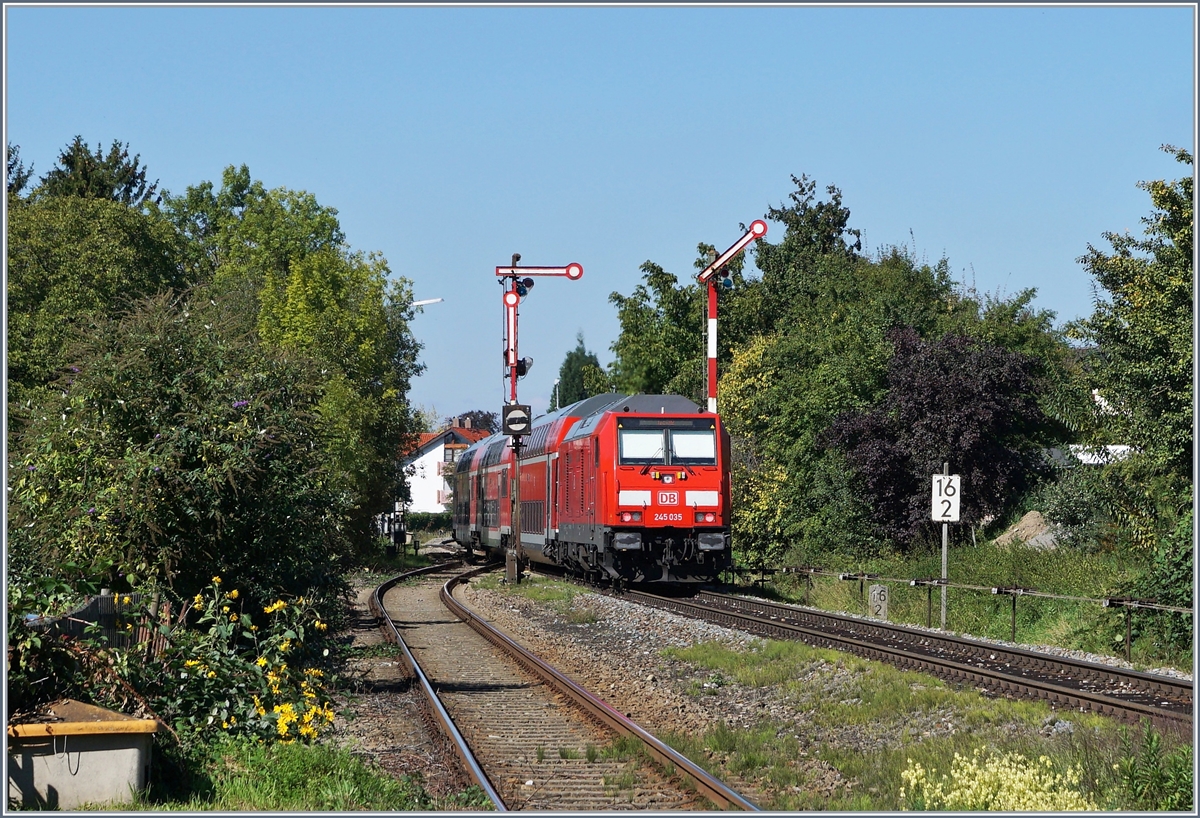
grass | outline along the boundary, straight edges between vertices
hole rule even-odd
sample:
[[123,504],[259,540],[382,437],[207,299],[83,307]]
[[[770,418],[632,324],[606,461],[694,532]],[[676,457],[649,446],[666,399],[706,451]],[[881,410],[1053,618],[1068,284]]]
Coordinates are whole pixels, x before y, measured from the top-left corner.
[[419,778],[407,776],[398,780],[372,766],[347,751],[322,745],[286,744],[263,745],[246,742],[224,741],[212,746],[195,759],[201,762],[185,786],[192,794],[180,796],[177,789],[182,782],[161,780],[172,771],[157,772],[150,790],[129,807],[141,811],[393,811],[450,809],[454,808],[491,809],[490,801],[475,787],[446,799],[436,798],[427,793]]
[[[709,671],[729,684],[772,688],[802,716],[788,723],[764,719],[751,728],[735,730],[721,724],[702,735],[664,734],[662,739],[718,776],[733,775],[758,783],[777,796],[761,807],[783,811],[810,809],[876,811],[901,809],[900,774],[912,759],[928,769],[949,770],[956,753],[967,756],[977,747],[1020,752],[1032,758],[1047,754],[1058,767],[1080,767],[1086,789],[1098,803],[1116,809],[1135,805],[1115,766],[1125,757],[1120,727],[1108,720],[1090,714],[1068,713],[1074,732],[1050,739],[1038,732],[1052,712],[1044,703],[986,698],[971,689],[960,689],[929,676],[793,642],[763,642],[746,651],[705,643],[664,653]],[[903,737],[900,747],[864,748],[861,742],[838,741],[852,731],[882,724]],[[935,732],[903,727],[928,723],[931,717],[953,722],[954,731]],[[1163,743],[1163,754],[1188,742],[1188,737],[1178,736]]]
[[[949,587],[947,594],[947,629],[961,633],[1006,640],[1012,639],[1012,596],[991,594],[990,588],[1016,586],[1059,595],[1095,599],[1113,596],[1136,575],[1138,568],[1126,555],[1114,553],[1086,553],[1068,547],[1045,551],[1017,545],[1004,547],[981,543],[977,546],[951,547],[948,557],[950,583],[980,586],[983,591]],[[1046,644],[1112,655],[1124,655],[1124,612],[1085,601],[1049,599],[1024,595],[1016,598],[1016,642]],[[928,618],[928,588],[909,586],[907,579],[940,576],[940,547],[919,554],[876,558],[862,561],[826,559],[823,566],[831,571],[864,572],[905,582],[866,581],[889,586],[889,621],[925,626]],[[790,602],[800,602],[826,610],[865,614],[867,609],[858,582],[839,581],[836,577],[812,577],[779,573],[765,589],[766,595]],[[1135,635],[1131,657],[1136,666],[1144,668],[1170,665],[1190,671],[1193,653],[1173,651],[1151,639],[1138,640]],[[932,625],[940,622],[940,593],[935,587],[932,597]]]
[[478,588],[486,590],[503,590],[510,595],[519,596],[550,608],[561,618],[571,624],[590,624],[597,621],[597,617],[593,611],[575,604],[577,598],[583,595],[585,599],[588,591],[569,583],[540,576],[527,576],[514,586],[503,581],[502,575],[495,573],[484,575],[472,581]]

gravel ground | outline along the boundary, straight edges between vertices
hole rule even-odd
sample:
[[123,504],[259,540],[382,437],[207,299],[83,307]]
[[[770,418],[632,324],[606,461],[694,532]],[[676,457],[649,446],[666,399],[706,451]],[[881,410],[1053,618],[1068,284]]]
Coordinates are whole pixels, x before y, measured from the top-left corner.
[[[663,649],[713,641],[743,650],[762,641],[756,636],[603,595],[584,592],[575,597],[568,615],[522,597],[482,588],[473,583],[465,587],[464,600],[486,618],[652,732],[701,735],[723,723],[733,729],[751,728],[767,718],[778,725],[779,735],[793,735],[801,747],[795,765],[803,775],[805,791],[825,796],[850,792],[855,784],[814,756],[826,746],[864,754],[969,729],[953,707],[895,714],[894,718],[828,729],[812,724],[808,716],[822,701],[852,702],[859,680],[844,662],[819,660],[808,666],[791,694],[777,688],[747,687],[687,663],[661,656]],[[345,726],[344,735],[367,754],[381,750],[392,753],[402,772],[419,772],[443,793],[451,790],[457,781],[447,770],[447,761],[428,737],[418,740],[413,731],[397,737],[397,728],[377,725],[410,719],[418,723],[413,706],[405,714],[388,711],[390,705],[367,697],[357,707],[357,718]],[[1124,666],[1125,660],[1042,646],[1016,645],[1021,648]],[[1052,713],[1040,726],[1040,734],[1049,739],[1073,731],[1073,723]],[[754,801],[768,804],[777,793],[763,792],[755,783],[726,778]],[[1037,729],[1014,724],[999,728],[1011,732]],[[1191,677],[1168,668],[1168,675]]]

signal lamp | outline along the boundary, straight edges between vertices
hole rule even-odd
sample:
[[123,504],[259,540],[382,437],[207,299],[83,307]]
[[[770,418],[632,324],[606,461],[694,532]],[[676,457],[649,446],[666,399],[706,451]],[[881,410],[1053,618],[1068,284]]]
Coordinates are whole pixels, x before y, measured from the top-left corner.
[[731,278],[724,278],[722,281],[723,287],[730,290],[734,288],[734,284]]
[[530,357],[524,357],[517,361],[516,368],[518,377],[524,377],[532,367],[533,363],[533,359]]
[[714,523],[716,520],[716,515],[711,512],[695,512],[695,523]]

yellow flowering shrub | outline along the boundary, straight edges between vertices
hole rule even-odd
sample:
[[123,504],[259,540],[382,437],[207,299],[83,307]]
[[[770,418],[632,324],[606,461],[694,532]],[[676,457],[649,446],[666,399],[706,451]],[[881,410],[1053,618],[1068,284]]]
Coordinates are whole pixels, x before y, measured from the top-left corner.
[[314,740],[333,723],[335,717],[321,670],[311,665],[327,652],[311,640],[327,627],[303,597],[290,603],[281,599],[263,607],[262,628],[254,624],[236,589],[224,591],[221,578],[215,576],[206,593],[197,594],[190,607],[200,612],[197,623],[202,629],[178,629],[171,634],[170,645],[160,658],[165,666],[156,684],[158,695],[150,695],[156,711],[168,718],[179,732],[222,731],[231,734],[251,735],[264,740]]
[[955,754],[949,776],[937,777],[934,769],[926,771],[922,765],[909,760],[907,768],[901,772],[903,785],[900,791],[902,808],[925,811],[1051,811],[1096,810],[1097,806],[1092,799],[1079,791],[1080,769],[1071,768],[1059,773],[1048,757],[1042,756],[1033,761],[1018,753],[995,754],[976,749],[970,758]]

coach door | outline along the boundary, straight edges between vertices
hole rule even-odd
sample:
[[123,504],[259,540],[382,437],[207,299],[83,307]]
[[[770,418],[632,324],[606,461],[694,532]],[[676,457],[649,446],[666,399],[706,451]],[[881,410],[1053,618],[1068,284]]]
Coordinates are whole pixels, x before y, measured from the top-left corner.
[[[481,531],[485,528],[484,515],[485,501],[484,503],[486,478],[482,471],[474,476],[475,495],[476,499],[475,506],[476,511],[475,522],[476,529]],[[481,539],[487,535],[481,534]]]
[[588,439],[590,451],[584,450],[583,455],[593,461],[591,469],[587,469],[586,488],[586,509],[589,541],[595,542],[596,536],[595,528],[596,508],[596,477],[598,469],[599,448],[595,439]]
[[551,454],[550,458],[551,468],[550,479],[547,480],[546,499],[545,528],[547,532],[546,539],[554,537],[553,531],[557,526],[557,521],[554,509],[556,500],[559,495],[559,460],[557,456]]

